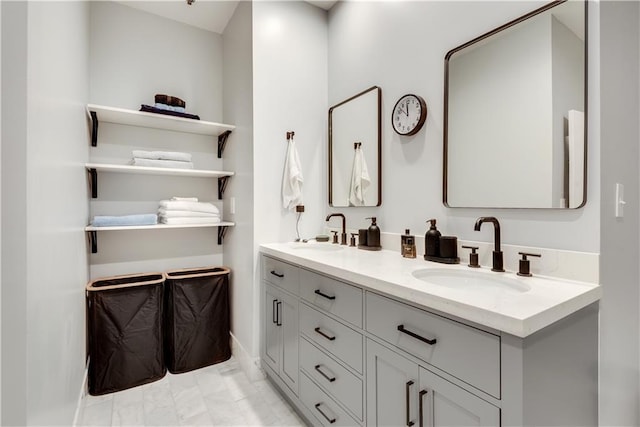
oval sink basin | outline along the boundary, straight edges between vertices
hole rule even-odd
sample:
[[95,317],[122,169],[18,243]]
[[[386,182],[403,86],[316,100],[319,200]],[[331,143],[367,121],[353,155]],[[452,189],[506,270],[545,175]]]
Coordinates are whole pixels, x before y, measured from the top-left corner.
[[323,252],[330,252],[342,250],[344,247],[336,244],[326,243],[312,243],[294,242],[290,242],[290,248],[298,250],[305,250]]
[[532,287],[523,281],[516,278],[506,277],[499,273],[495,273],[467,270],[429,268],[417,270],[411,273],[414,277],[428,283],[453,289],[480,291],[502,291],[518,293],[528,292]]

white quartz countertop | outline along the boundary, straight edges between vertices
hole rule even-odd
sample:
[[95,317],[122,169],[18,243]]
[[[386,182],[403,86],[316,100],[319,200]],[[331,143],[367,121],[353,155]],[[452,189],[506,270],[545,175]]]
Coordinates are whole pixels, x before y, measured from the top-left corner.
[[[404,258],[397,252],[387,250],[369,251],[343,246],[339,249],[326,247],[314,249],[304,245],[317,245],[336,246],[329,243],[275,243],[260,245],[261,252],[321,273],[359,285],[366,289],[377,291],[406,300],[410,302],[523,338],[600,299],[601,287],[596,284],[537,276],[521,277],[512,272],[499,273],[493,272],[487,267],[472,269],[463,264],[449,265],[426,261],[420,256],[414,259]],[[414,277],[413,272],[426,269],[453,270],[466,274],[476,274],[485,279],[502,278],[516,284],[521,284],[525,292],[498,288],[484,288],[454,287],[434,284]]]

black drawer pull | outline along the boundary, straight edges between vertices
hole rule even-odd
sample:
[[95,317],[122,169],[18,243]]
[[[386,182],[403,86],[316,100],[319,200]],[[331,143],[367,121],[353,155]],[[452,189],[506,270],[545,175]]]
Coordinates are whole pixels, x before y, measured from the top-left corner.
[[314,290],[315,294],[319,295],[327,299],[331,300],[335,300],[337,298],[334,296],[330,296],[326,294],[325,294],[318,289]]
[[315,365],[314,369],[318,372],[326,379],[330,382],[333,382],[337,379],[336,378],[335,376],[331,376],[331,377],[326,374],[320,369],[321,365]]
[[271,274],[280,278],[283,278],[284,276],[284,274],[280,274],[275,271],[276,270],[271,270]]
[[277,301],[276,305],[277,313],[277,326],[282,326],[281,311],[280,306],[281,308],[282,303],[281,301]]
[[406,426],[408,427],[412,427],[414,424],[414,422],[410,420],[410,388],[414,383],[415,382],[410,380],[406,384]]
[[397,330],[410,336],[417,339],[430,345],[432,345],[436,344],[437,340],[436,338],[431,339],[425,338],[419,335],[404,328],[404,325],[397,325]]
[[272,301],[272,323],[277,324],[278,322],[277,317],[277,310],[276,305],[278,302],[277,298]]
[[420,427],[424,427],[424,423],[423,421],[424,417],[423,402],[423,397],[429,392],[426,390],[421,390],[419,393],[419,425]]
[[321,331],[319,327],[317,327],[313,330],[317,333],[321,335],[327,339],[331,341],[335,340],[337,338],[334,336],[330,336]]
[[322,416],[331,424],[335,423],[336,422],[336,418],[331,418],[326,415],[320,408],[320,405],[323,403],[316,403],[315,406],[316,410],[321,413]]

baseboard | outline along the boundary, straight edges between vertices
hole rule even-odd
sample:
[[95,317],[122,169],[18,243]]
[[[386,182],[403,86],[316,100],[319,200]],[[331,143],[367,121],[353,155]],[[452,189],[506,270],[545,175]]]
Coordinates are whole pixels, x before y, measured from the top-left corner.
[[250,381],[256,381],[265,379],[266,376],[260,365],[260,357],[251,357],[251,356],[233,334],[231,334],[232,340],[232,352],[244,373],[245,373]]
[[74,415],[73,424],[74,427],[79,426],[79,422],[83,419],[85,405],[84,407],[84,400],[88,393],[88,359],[85,368],[81,388],[78,399],[77,404],[76,410]]

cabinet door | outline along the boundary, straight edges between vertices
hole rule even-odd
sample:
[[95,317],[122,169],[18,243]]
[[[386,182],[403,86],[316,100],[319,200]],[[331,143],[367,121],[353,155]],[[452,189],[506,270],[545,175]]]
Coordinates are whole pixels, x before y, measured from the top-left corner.
[[419,369],[418,365],[382,346],[370,340],[367,340],[367,424],[374,426],[412,426],[417,424],[418,404]]
[[263,282],[265,294],[263,313],[264,340],[263,344],[264,348],[264,360],[266,364],[276,372],[280,372],[280,366],[282,343],[282,335],[280,331],[279,318],[282,303],[280,297],[280,293],[274,287]]
[[286,384],[292,389],[297,396],[298,392],[299,359],[298,350],[299,335],[298,306],[298,299],[281,292],[278,307],[279,322],[282,335],[282,350],[280,371],[281,377]]
[[420,367],[419,407],[420,427],[471,426],[489,426],[496,427],[500,426],[500,409],[494,406],[478,397],[425,369]]

